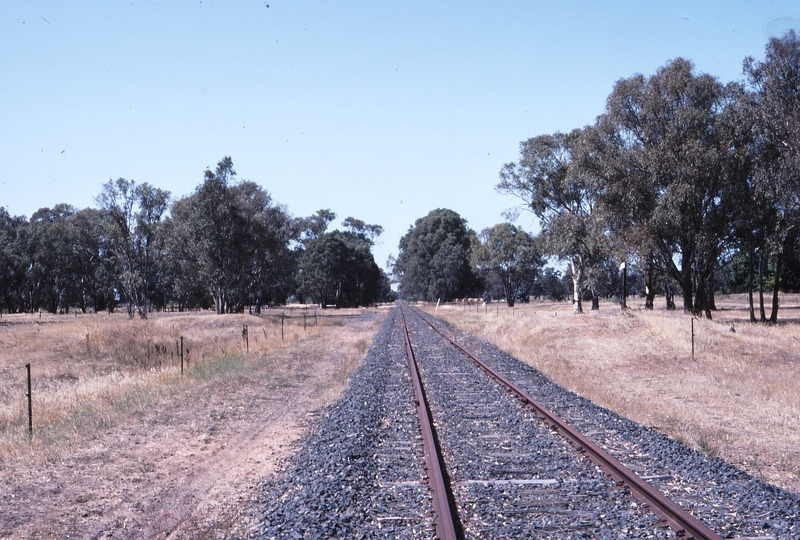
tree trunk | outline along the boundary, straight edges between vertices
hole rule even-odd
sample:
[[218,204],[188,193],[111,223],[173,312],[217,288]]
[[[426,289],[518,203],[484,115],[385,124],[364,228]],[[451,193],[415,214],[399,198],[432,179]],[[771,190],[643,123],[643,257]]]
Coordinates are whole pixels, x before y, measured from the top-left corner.
[[654,303],[655,291],[653,287],[653,265],[651,261],[646,267],[644,272],[645,282],[645,287],[646,297],[645,310],[654,310]]
[[697,285],[696,298],[694,308],[695,315],[700,316],[705,314],[706,318],[710,320],[712,319],[711,310],[711,302],[709,298],[710,294],[714,294],[709,292],[709,280],[705,279],[701,277]]
[[570,263],[572,272],[573,288],[573,314],[583,314],[581,298],[581,278],[582,270],[579,263],[574,258]]
[[759,292],[760,314],[760,322],[766,322],[765,308],[764,303],[764,288],[763,265],[763,247],[761,247],[759,255]]
[[674,292],[669,284],[665,282],[665,295],[666,307],[668,310],[672,310],[676,309],[674,298]]
[[777,255],[772,304],[772,309],[769,321],[771,323],[777,323],[779,304],[779,282],[783,264],[783,249],[780,249]]
[[594,311],[599,310],[599,297],[596,290],[592,288],[592,299],[591,310]]
[[149,311],[148,301],[149,283],[149,238],[146,239],[145,252],[145,262],[143,276],[142,295],[141,300],[142,310],[141,317],[146,319]]
[[693,293],[691,285],[684,285],[682,288],[682,295],[683,301],[684,311],[688,313],[694,313],[695,309],[693,297]]
[[748,254],[748,283],[747,281],[748,294],[750,313],[750,322],[756,322],[755,312],[754,311],[753,288],[753,253],[752,248]]
[[[621,309],[624,310],[627,308],[627,265],[624,261],[622,264],[622,281],[621,300],[620,305],[621,303]],[[594,290],[592,294],[594,295]],[[594,296],[593,300],[594,303]]]
[[515,303],[515,292],[517,288],[510,278],[507,277],[502,279],[503,288],[508,308],[509,307],[514,307]]
[[127,307],[127,313],[129,318],[133,318],[135,314],[133,286],[129,284],[127,294],[128,292]]
[[683,300],[683,306],[685,312],[694,314],[695,310],[695,306],[693,300],[693,287],[690,266],[688,262],[682,263],[681,281],[680,285],[681,285]]

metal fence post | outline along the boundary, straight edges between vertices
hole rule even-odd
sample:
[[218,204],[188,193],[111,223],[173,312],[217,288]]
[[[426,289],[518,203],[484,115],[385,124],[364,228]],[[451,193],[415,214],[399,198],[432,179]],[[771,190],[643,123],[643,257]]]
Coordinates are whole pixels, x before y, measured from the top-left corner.
[[31,363],[25,365],[27,373],[27,394],[26,394],[28,402],[28,423],[29,439],[32,440],[32,396],[31,373]]

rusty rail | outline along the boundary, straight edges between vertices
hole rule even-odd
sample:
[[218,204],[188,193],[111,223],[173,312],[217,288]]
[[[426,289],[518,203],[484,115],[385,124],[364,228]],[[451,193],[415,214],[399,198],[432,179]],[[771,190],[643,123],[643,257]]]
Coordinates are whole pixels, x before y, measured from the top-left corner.
[[445,478],[443,461],[438,446],[431,415],[420,378],[414,353],[410,341],[404,311],[401,307],[404,341],[414,389],[414,399],[419,418],[423,444],[424,456],[433,501],[434,523],[437,538],[441,540],[457,540],[461,537],[457,533],[457,525],[455,519],[455,511],[451,509],[451,502],[448,486]]
[[478,365],[492,377],[506,387],[527,405],[532,408],[563,436],[580,452],[599,467],[615,481],[621,483],[629,489],[633,496],[675,531],[679,538],[699,540],[722,540],[722,537],[625,466],[530,395],[523,389],[500,374],[444,333],[417,310],[411,309],[435,331],[467,357]]

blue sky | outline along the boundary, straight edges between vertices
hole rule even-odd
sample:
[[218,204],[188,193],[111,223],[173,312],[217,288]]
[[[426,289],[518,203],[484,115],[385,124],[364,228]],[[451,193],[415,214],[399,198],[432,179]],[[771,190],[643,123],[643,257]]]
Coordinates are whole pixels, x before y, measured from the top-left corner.
[[[478,231],[503,220],[501,213],[518,202],[494,191],[502,165],[517,158],[520,142],[530,137],[589,125],[600,113],[615,81],[640,73],[647,75],[679,55],[694,62],[698,71],[712,74],[724,82],[739,80],[744,57],[761,58],[768,38],[800,25],[800,8],[795,1],[618,2],[534,1],[363,1],[315,2],[302,0],[127,2],[4,1],[0,5],[0,203],[13,215],[30,215],[39,208],[65,202],[80,208],[92,206],[103,182],[122,177],[168,189],[175,198],[190,194],[201,181],[205,169],[230,154],[240,178],[258,182],[295,216],[305,216],[327,207],[338,214],[337,224],[349,215],[386,228],[374,252],[381,267],[414,220],[441,206],[456,210]],[[536,220],[524,213],[518,223],[534,232]]]

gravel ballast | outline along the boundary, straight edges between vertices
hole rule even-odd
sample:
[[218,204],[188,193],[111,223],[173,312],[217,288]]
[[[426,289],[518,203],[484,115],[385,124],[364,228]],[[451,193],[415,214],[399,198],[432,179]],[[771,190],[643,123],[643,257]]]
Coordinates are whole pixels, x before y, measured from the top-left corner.
[[[514,400],[503,396],[493,383],[468,366],[468,360],[432,336],[410,317],[411,337],[426,386],[466,537],[595,538],[656,538],[676,536],[620,489]],[[280,473],[261,486],[255,538],[434,538],[430,493],[425,478],[423,454],[400,327],[398,309],[388,315],[361,367],[340,399],[324,411],[315,428]],[[635,471],[726,538],[800,538],[800,499],[795,495],[755,479],[722,460],[702,454],[653,430],[621,417],[561,388],[539,372],[488,344],[438,321],[437,325]]]

